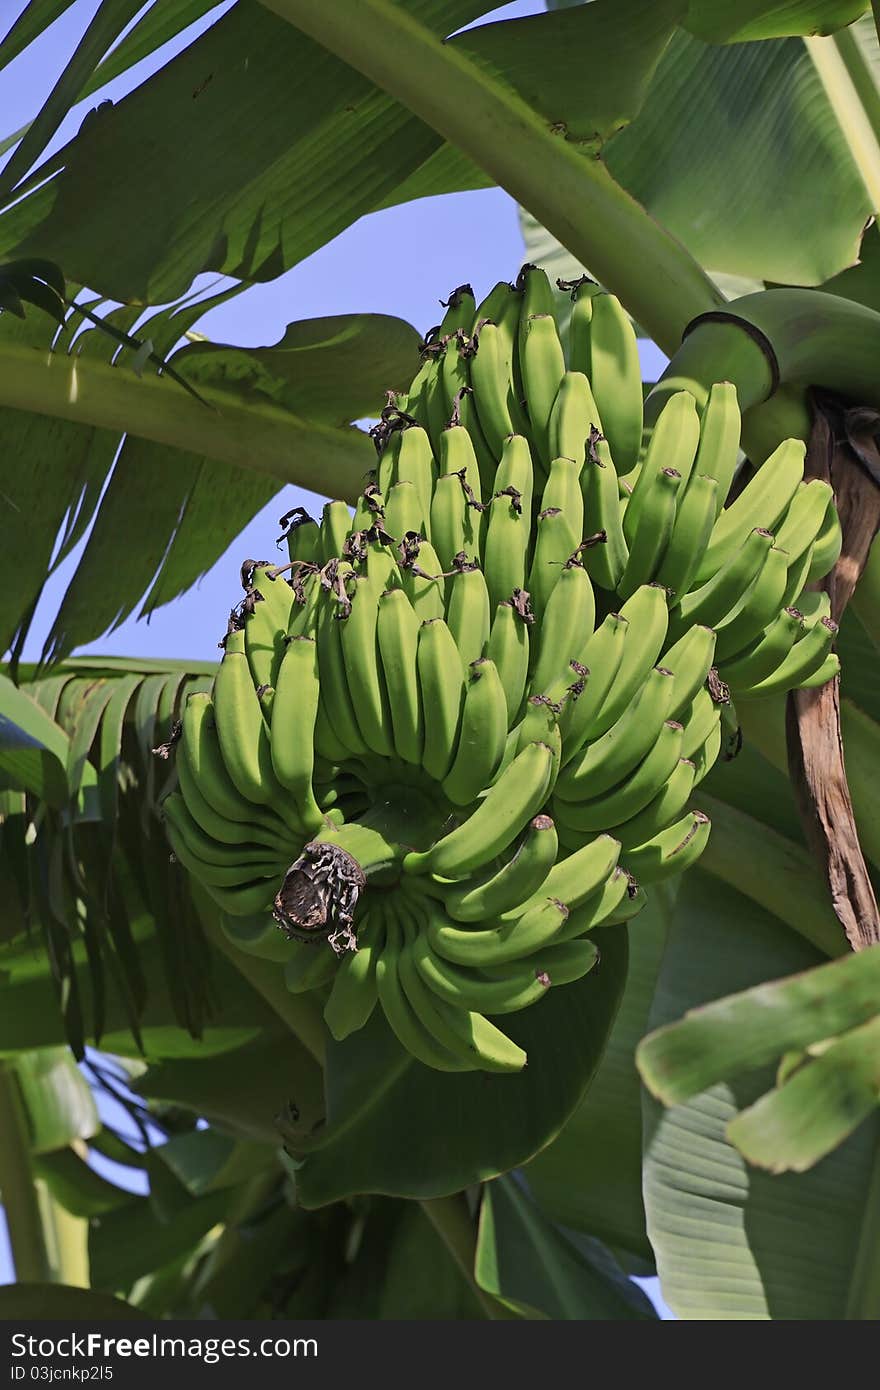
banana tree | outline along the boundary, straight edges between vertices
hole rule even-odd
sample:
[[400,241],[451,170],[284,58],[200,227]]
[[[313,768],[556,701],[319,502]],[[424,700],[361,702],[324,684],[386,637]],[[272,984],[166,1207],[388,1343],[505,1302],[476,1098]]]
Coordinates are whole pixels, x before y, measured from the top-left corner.
[[[136,6],[104,2],[0,175],[1,425],[20,465],[7,485],[17,524],[4,553],[1,765],[4,778],[3,1105],[8,1121],[0,1170],[21,1286],[9,1308],[105,1309],[114,1295],[151,1314],[627,1318],[652,1314],[625,1274],[659,1272],[664,1295],[681,1317],[876,1317],[876,756],[877,527],[876,230],[865,225],[878,210],[877,35],[864,4],[603,0],[474,27],[480,4],[240,0],[124,100],[88,111],[75,138],[53,153],[49,141],[72,109],[207,12],[208,4]],[[293,324],[274,348],[209,344],[193,331],[211,299],[185,297],[202,271],[229,276],[221,297],[273,279],[365,213],[413,198],[497,182],[544,228],[538,260],[566,259],[559,290],[534,270],[476,302],[459,286],[437,331],[419,334],[396,319],[358,315]],[[357,504],[289,520],[289,567],[245,566],[220,668],[69,659],[141,603],[146,614],[192,586],[285,480]],[[63,1042],[145,1060],[133,1084],[167,1141],[127,1148],[82,1105],[46,1138],[40,1114],[64,1088]],[[46,576],[95,523],[37,669],[19,659]],[[633,335],[621,305],[673,359],[643,408]],[[67,5],[30,0],[0,48],[0,62],[15,58]],[[92,1173],[90,1149],[148,1171],[150,1196],[134,1198]],[[247,877],[223,857],[242,822],[252,839]],[[413,1275],[434,1259],[439,1273],[426,1305]],[[259,1276],[240,1304],[243,1249]],[[64,1221],[75,1233],[67,1260],[52,1254]],[[630,627],[647,668],[619,654]],[[373,414],[379,456],[353,420]],[[421,693],[400,672],[409,642]],[[341,978],[371,981],[371,1008]]]

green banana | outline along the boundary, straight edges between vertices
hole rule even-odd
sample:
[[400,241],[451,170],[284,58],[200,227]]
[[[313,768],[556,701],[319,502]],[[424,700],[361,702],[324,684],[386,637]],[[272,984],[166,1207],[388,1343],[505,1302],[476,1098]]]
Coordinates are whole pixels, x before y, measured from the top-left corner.
[[582,465],[569,457],[558,457],[554,456],[550,464],[548,477],[543,490],[541,501],[542,510],[558,509],[566,516],[576,547],[583,537],[583,500],[580,484],[580,474]]
[[681,758],[666,781],[646,807],[626,821],[610,828],[610,833],[621,842],[621,853],[625,855],[630,848],[647,842],[679,818],[691,794],[696,781],[696,768],[692,760]]
[[743,598],[759,580],[774,541],[773,533],[763,528],[755,528],[731,551],[719,570],[702,585],[686,594],[670,618],[669,626],[670,634],[676,638],[689,626],[695,623],[716,627],[729,615],[735,614]]
[[351,702],[341,641],[341,626],[346,619],[339,619],[328,601],[322,607],[318,617],[317,638],[320,690],[319,722],[322,708],[335,738],[344,745],[350,755],[361,756],[370,753],[361,733]]
[[247,658],[243,653],[226,650],[214,683],[214,711],[218,738],[223,759],[233,784],[244,798],[259,805],[275,804],[279,814],[283,814],[283,801],[273,769],[269,734],[251,676]]
[[482,657],[489,637],[490,623],[490,599],[485,577],[477,563],[467,563],[450,577],[446,620],[457,646],[464,666],[468,666]]
[[680,602],[688,590],[704,550],[709,541],[720,504],[716,480],[710,476],[694,474],[688,481],[683,497],[679,494],[675,516],[670,536],[654,577],[670,592],[670,604]]
[[[653,583],[639,587],[620,608],[619,614],[627,623],[622,656],[615,679],[590,728],[589,737],[594,739],[605,733],[629,705],[658,659],[666,638],[669,618],[665,590]],[[589,660],[585,653],[585,663]]]
[[368,576],[358,579],[348,616],[340,621],[340,639],[351,707],[361,736],[368,749],[381,757],[392,757],[394,753],[388,697],[380,662],[377,636],[379,585]]
[[357,927],[357,950],[346,952],[336,968],[329,996],[323,1010],[324,1020],[331,1035],[337,1041],[341,1041],[364,1026],[371,1016],[378,1000],[377,967],[385,943],[385,924],[381,915],[368,910]]
[[437,1070],[455,1072],[472,1069],[457,1056],[438,1044],[431,1033],[423,1025],[402,988],[399,972],[400,958],[405,944],[403,928],[396,916],[389,910],[385,924],[386,933],[384,947],[376,962],[376,984],[379,1001],[389,1025],[404,1049],[424,1065]]
[[480,1013],[463,1009],[460,1004],[452,1005],[429,990],[417,968],[413,954],[417,935],[416,926],[410,922],[407,928],[407,945],[399,960],[400,979],[405,992],[422,1025],[427,1028],[441,1047],[458,1056],[472,1068],[501,1073],[520,1072],[527,1062],[526,1052]]
[[392,485],[387,495],[385,510],[384,528],[393,537],[401,539],[408,533],[414,533],[419,536],[424,535],[429,528],[420,494],[414,485],[408,481],[401,481]]
[[479,968],[507,963],[530,955],[553,942],[564,927],[570,912],[563,902],[543,897],[521,916],[493,928],[483,929],[455,927],[436,911],[429,917],[426,935],[427,942],[437,955],[454,964]]
[[590,327],[590,382],[602,415],[601,429],[608,441],[619,472],[628,472],[636,465],[641,447],[643,427],[643,404],[642,377],[637,340],[629,317],[615,296],[607,293],[598,293],[592,299],[592,311]]
[[489,448],[496,459],[501,459],[506,438],[514,432],[514,423],[510,408],[511,376],[510,344],[504,332],[493,321],[485,321],[479,324],[475,333],[476,350],[469,363],[471,384],[481,429]]
[[495,478],[495,491],[487,509],[487,522],[484,547],[484,569],[492,607],[510,596],[515,588],[524,588],[531,528],[532,480],[532,463],[527,441],[519,434],[505,440],[502,456]]
[[629,598],[641,585],[650,583],[655,579],[673,532],[676,515],[677,499],[682,477],[674,468],[660,468],[657,473],[653,485],[643,498],[638,524],[632,537],[626,566],[618,584],[618,590],[622,598]]
[[321,563],[325,564],[331,559],[341,557],[350,531],[352,518],[348,505],[339,499],[327,503],[323,509],[321,527]]
[[458,747],[465,686],[464,670],[459,652],[448,626],[439,618],[422,623],[419,630],[417,652],[417,669],[423,709],[425,713],[425,728],[422,765],[427,773],[441,782],[450,770]]
[[703,852],[711,830],[710,818],[700,811],[690,811],[685,816],[647,841],[625,851],[625,867],[641,884],[656,882],[684,871],[693,865]]
[[557,900],[573,912],[591,900],[615,869],[619,857],[620,843],[609,834],[599,834],[572,854],[555,864],[537,890],[516,908],[502,914],[502,922],[517,920],[526,912],[550,898]]
[[747,648],[723,666],[723,678],[737,697],[773,674],[785,660],[805,631],[804,616],[799,610],[790,607],[783,610]]
[[578,802],[601,795],[627,776],[646,754],[657,738],[667,717],[672,696],[673,674],[662,667],[654,667],[634,697],[615,724],[588,746],[582,754],[565,766],[556,783],[555,796],[559,801]]
[[600,286],[585,276],[570,287],[570,296],[572,304],[567,337],[567,357],[569,368],[589,375],[591,365],[591,355],[590,344],[593,300],[600,291]]
[[443,792],[454,805],[466,806],[472,803],[484,789],[490,785],[499,768],[504,753],[507,730],[507,712],[504,688],[493,662],[485,658],[479,658],[468,665],[470,674],[465,693],[458,746],[450,769],[442,781]]
[[324,820],[316,801],[312,785],[314,766],[314,731],[320,695],[317,646],[313,638],[295,637],[289,641],[279,672],[273,708],[273,725],[270,743],[273,768],[281,786],[293,794],[298,813],[307,830],[317,830]]
[[567,371],[561,378],[550,414],[548,428],[548,449],[550,458],[565,457],[576,463],[578,475],[584,466],[589,440],[597,433],[603,434],[603,425],[589,379],[582,371]]
[[466,559],[475,559],[479,554],[479,521],[475,525],[473,520],[475,513],[468,505],[461,478],[454,474],[439,477],[434,493],[431,508],[431,536],[440,564],[440,572],[451,572],[456,555],[464,555]]
[[567,674],[571,660],[580,660],[595,623],[595,597],[589,577],[580,562],[568,562],[562,569],[556,584],[550,593],[538,632],[532,627],[533,639],[529,647],[534,665],[530,681],[533,692],[547,694],[558,680]]
[[274,686],[285,648],[285,639],[294,599],[292,588],[282,576],[274,577],[276,571],[270,566],[262,564],[253,568],[250,588],[246,599],[245,638],[245,649],[255,687]]
[[404,762],[417,766],[421,765],[425,733],[425,718],[417,672],[417,659],[419,620],[404,591],[399,588],[382,593],[378,601],[377,635],[379,652],[387,694],[395,752]]
[[699,625],[691,628],[675,643],[665,651],[662,657],[662,664],[673,672],[673,691],[668,718],[678,719],[690,704],[699,690],[704,686],[713,662],[716,643],[716,634],[712,629]]
[[491,787],[477,809],[460,825],[423,852],[412,852],[404,858],[403,867],[407,873],[429,873],[452,879],[463,878],[505,851],[527,823],[537,814],[546,800],[551,787],[553,758],[551,748],[536,742],[519,753]]
[[587,547],[583,552],[583,563],[590,577],[602,588],[614,590],[625,569],[628,558],[628,548],[624,533],[619,494],[618,477],[607,445],[602,436],[594,433],[588,442],[586,459],[581,479],[584,501],[584,528],[588,536],[605,536],[603,541]]
[[694,577],[696,584],[703,584],[718,572],[735,555],[746,539],[756,529],[771,531],[785,514],[797,492],[803,477],[805,446],[801,440],[790,439],[783,442],[766,461],[732,504],[721,513]]
[[693,486],[698,477],[710,477],[716,482],[715,517],[720,514],[734,477],[739,459],[741,424],[736,388],[730,381],[712,385],[700,424],[700,438],[689,486]]
[[426,985],[440,999],[453,1006],[483,1013],[498,1015],[514,1012],[538,1002],[552,985],[561,985],[582,978],[598,961],[598,952],[592,942],[580,941],[546,947],[533,956],[481,972],[459,967],[434,954],[426,940],[421,936],[413,944],[413,957],[417,968]]
[[528,625],[518,611],[513,601],[507,600],[497,604],[487,647],[487,656],[495,665],[505,694],[508,727],[514,723],[522,703],[527,681],[529,657]]
[[[738,698],[755,698],[795,689],[820,672],[825,665],[838,631],[838,625],[829,617],[822,617],[797,641],[774,671],[762,680],[752,684],[748,690],[737,689]],[[837,671],[830,662],[828,668],[833,676]],[[823,684],[831,676],[826,676],[819,684]]]
[[652,800],[671,774],[679,760],[683,734],[683,726],[675,721],[665,721],[653,745],[630,774],[603,795],[565,806],[565,818],[568,827],[581,833],[596,832],[629,819],[645,808]]
[[422,540],[419,544],[417,553],[409,564],[401,569],[401,587],[420,621],[445,617],[445,580],[443,576],[443,567],[437,554],[430,542]]
[[706,687],[698,691],[690,705],[679,717],[684,729],[681,752],[682,757],[688,759],[695,758],[720,721],[719,707]]
[[585,644],[579,665],[584,674],[582,680],[583,688],[578,692],[578,682],[573,686],[571,696],[564,704],[560,719],[563,749],[562,764],[569,762],[594,735],[598,720],[617,682],[624,654],[629,625],[627,619],[613,612],[607,616]]
[[536,536],[532,561],[528,579],[528,590],[536,623],[540,624],[545,608],[564,567],[573,556],[579,544],[579,535],[573,528],[571,519],[560,508],[548,508],[538,513],[536,520]]
[[514,854],[499,868],[492,866],[477,878],[453,884],[445,893],[445,909],[456,922],[473,922],[484,921],[517,908],[532,897],[542,885],[555,862],[558,844],[554,823],[550,817],[542,814],[533,818]]
[[824,525],[812,548],[810,565],[805,582],[809,583],[822,578],[831,571],[840,556],[843,538],[835,501],[832,497],[828,503]]
[[728,659],[745,650],[779,614],[788,583],[789,556],[775,544],[768,552],[757,579],[747,590],[739,604],[717,625],[716,664],[720,666]]
[[519,361],[532,434],[540,463],[546,467],[550,460],[549,431],[551,412],[566,368],[563,350],[554,317],[548,313],[526,315],[519,342]]
[[680,391],[669,397],[655,423],[644,459],[634,481],[631,477],[632,491],[623,520],[623,528],[627,544],[631,546],[638,526],[643,506],[655,483],[658,472],[663,468],[673,469],[681,476],[683,486],[690,477],[700,439],[700,421],[694,398],[688,391]]
[[287,845],[281,840],[272,845],[257,841],[241,841],[233,843],[217,840],[203,829],[194,818],[181,792],[169,794],[162,803],[162,817],[171,825],[189,854],[208,865],[220,867],[279,863],[283,866],[289,861],[295,845]]

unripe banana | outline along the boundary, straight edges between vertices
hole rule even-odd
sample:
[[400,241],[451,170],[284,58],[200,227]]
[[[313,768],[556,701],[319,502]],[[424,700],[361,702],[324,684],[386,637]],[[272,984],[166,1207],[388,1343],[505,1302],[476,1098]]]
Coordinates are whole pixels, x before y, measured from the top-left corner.
[[437,1070],[454,1072],[472,1069],[469,1065],[437,1043],[432,1034],[424,1027],[402,988],[399,972],[400,958],[405,945],[403,929],[395,914],[389,910],[385,923],[386,934],[383,950],[377,960],[376,981],[379,1000],[388,1022],[404,1049],[426,1066]]
[[426,518],[421,497],[415,486],[410,481],[402,481],[392,485],[386,498],[384,527],[391,536],[401,540],[407,533],[414,533],[420,536],[425,535],[429,529],[429,511]]
[[532,817],[536,815],[546,800],[551,787],[553,758],[549,746],[537,743],[530,745],[518,755],[492,786],[479,806],[465,822],[435,843],[429,850],[406,855],[403,866],[406,873],[430,873],[453,879],[464,877],[504,852]]
[[361,733],[351,702],[341,641],[341,624],[348,620],[338,618],[331,602],[323,604],[318,616],[317,637],[321,705],[334,735],[352,756],[368,755],[369,749]]
[[629,705],[658,659],[666,638],[669,619],[665,591],[661,586],[650,584],[641,587],[620,607],[619,614],[627,623],[623,652],[614,682],[591,727],[589,737],[594,739],[605,733]]
[[368,749],[382,757],[394,756],[388,697],[380,662],[377,634],[378,602],[381,591],[380,584],[368,576],[358,579],[348,616],[340,621],[340,638],[351,707],[362,738]]
[[262,563],[253,567],[250,586],[246,600],[245,635],[245,649],[255,686],[274,686],[285,648],[285,638],[294,598],[292,589],[284,576],[276,576],[274,568]]
[[438,998],[453,1006],[496,1015],[514,1012],[540,1001],[552,985],[561,985],[581,978],[598,962],[598,952],[592,942],[580,941],[545,947],[531,957],[481,971],[456,966],[433,953],[425,939],[421,936],[413,943],[413,958],[423,980]]
[[470,377],[481,428],[489,448],[496,459],[501,459],[506,438],[514,432],[514,423],[510,407],[510,397],[512,385],[508,340],[495,322],[483,322],[476,331],[477,349],[470,361]]
[[522,1070],[527,1060],[525,1052],[481,1014],[451,1005],[428,989],[416,967],[413,952],[418,933],[411,921],[407,928],[407,945],[399,960],[399,971],[404,990],[420,1021],[431,1033],[440,1046],[459,1057],[473,1068],[493,1072],[514,1073]]
[[[749,690],[737,690],[738,698],[757,698],[798,688],[824,669],[838,630],[838,625],[829,617],[821,617],[794,645],[775,671],[763,680],[751,685]],[[823,684],[838,672],[833,663],[828,663],[827,668],[831,673],[816,683]]]
[[595,433],[604,433],[598,407],[589,381],[582,371],[567,371],[561,379],[550,415],[548,430],[548,446],[550,458],[566,457],[575,461],[579,473],[584,466],[588,442]]
[[588,443],[586,459],[581,480],[584,499],[584,529],[587,537],[604,535],[604,540],[585,549],[582,556],[584,565],[591,578],[603,588],[613,590],[624,572],[628,558],[628,547],[624,535],[617,474],[607,444],[602,437],[594,435]]
[[716,483],[716,518],[720,514],[734,478],[739,458],[741,423],[736,388],[731,382],[720,382],[711,387],[700,425],[700,438],[689,486],[693,485],[698,477],[711,477]]
[[450,577],[446,620],[458,649],[463,665],[468,666],[482,657],[489,638],[490,624],[490,604],[488,588],[483,573],[477,564],[471,563],[463,566]]
[[421,764],[424,742],[424,714],[417,671],[419,620],[404,591],[397,589],[387,591],[380,596],[378,604],[377,637],[389,707],[395,752],[404,762],[417,766]]
[[700,421],[693,396],[688,391],[680,391],[669,397],[655,423],[642,465],[633,484],[623,523],[625,537],[630,547],[637,529],[643,505],[652,489],[661,468],[670,468],[680,474],[683,486],[690,477],[700,439]]
[[746,591],[741,600],[717,626],[716,663],[720,666],[728,659],[744,651],[773,621],[781,610],[788,583],[789,557],[777,544],[771,548],[756,580]]
[[660,468],[652,486],[643,497],[638,524],[632,537],[627,564],[618,585],[619,592],[624,599],[630,597],[641,585],[650,583],[655,579],[672,536],[676,515],[677,499],[682,477],[674,468]]
[[572,309],[569,320],[567,361],[570,369],[589,375],[591,364],[591,356],[590,343],[593,300],[600,291],[600,286],[585,276],[571,288]]
[[581,661],[588,640],[593,634],[595,618],[595,597],[590,579],[582,565],[576,562],[565,564],[548,599],[540,627],[531,649],[534,653],[531,686],[534,693],[548,693],[560,678],[571,674],[570,661]]
[[625,856],[630,848],[648,842],[679,818],[692,792],[696,779],[696,768],[693,761],[681,758],[663,786],[644,809],[624,822],[610,828],[610,833],[621,842],[621,853]]
[[544,313],[527,316],[520,339],[520,366],[529,415],[531,433],[534,440],[539,461],[546,467],[550,460],[549,435],[550,416],[565,370],[565,360],[555,321],[551,314]]
[[499,868],[492,867],[477,877],[452,885],[445,893],[445,909],[455,921],[466,922],[485,921],[518,908],[533,896],[544,883],[556,860],[558,841],[553,820],[547,815],[538,815],[530,822],[523,839],[513,855]]
[[495,665],[505,694],[508,727],[515,722],[525,693],[528,673],[529,651],[528,626],[512,601],[508,600],[497,604],[487,647],[487,656]]
[[318,523],[302,508],[298,508],[284,516],[278,524],[288,528],[285,534],[288,550],[288,554],[292,567],[292,577],[303,566],[320,565],[322,561],[321,529]]
[[454,474],[440,477],[435,488],[431,509],[431,530],[432,542],[437,554],[442,572],[450,572],[456,555],[464,555],[466,559],[475,559],[480,554],[479,537],[479,519],[477,514],[468,504],[461,480]]
[[442,619],[434,619],[422,624],[419,630],[417,654],[417,669],[423,709],[425,713],[425,730],[422,765],[427,773],[441,782],[450,770],[457,751],[464,698],[464,671],[460,655],[447,625]]
[[327,503],[323,509],[321,527],[321,563],[325,564],[331,559],[341,557],[349,534],[352,518],[348,505],[339,499]]
[[602,415],[603,423],[600,427],[608,441],[619,472],[626,473],[636,465],[641,447],[643,426],[643,401],[641,368],[636,337],[630,320],[617,298],[611,294],[599,293],[593,297],[590,331],[590,382]]
[[743,597],[759,579],[774,541],[773,533],[765,529],[756,528],[743,538],[736,550],[731,551],[722,567],[705,583],[685,595],[671,616],[669,624],[670,634],[676,639],[687,627],[696,623],[716,627],[727,617],[735,613]]
[[613,613],[607,616],[584,646],[579,669],[585,673],[580,682],[575,681],[571,696],[564,704],[560,720],[563,747],[562,764],[570,761],[594,735],[603,710],[616,684],[623,658],[629,622],[620,615]]
[[569,914],[568,908],[560,901],[550,898],[541,898],[521,917],[490,929],[463,928],[454,926],[436,912],[430,917],[427,932],[427,942],[437,955],[455,964],[479,968],[507,963],[530,955],[553,942],[564,927]]
[[244,798],[259,805],[275,804],[281,814],[283,800],[273,771],[269,734],[252,680],[246,656],[242,653],[226,650],[214,683],[214,711],[219,742],[224,762],[234,785]]
[[772,530],[784,515],[797,492],[803,477],[805,446],[801,440],[786,440],[778,447],[730,506],[722,511],[713,530],[711,539],[694,576],[695,584],[703,584],[725,566],[755,529]]
[[674,721],[665,721],[653,745],[632,772],[603,795],[566,806],[565,816],[568,827],[582,833],[598,831],[606,827],[624,822],[642,810],[650,803],[669,777],[679,761],[683,732],[682,725]]
[[565,516],[575,540],[575,546],[579,544],[583,536],[583,499],[580,486],[580,473],[582,465],[569,457],[554,457],[551,461],[548,478],[544,486],[541,501],[541,510],[559,509]]
[[716,644],[716,633],[711,629],[700,625],[691,628],[663,654],[662,664],[673,673],[673,691],[669,713],[670,719],[679,719],[697,694],[704,687],[713,662]]
[[437,554],[430,542],[422,540],[419,544],[417,553],[408,565],[401,568],[401,588],[409,600],[414,612],[421,622],[445,616],[445,580],[443,576],[443,567]]
[[692,811],[648,841],[627,850],[624,859],[625,867],[641,883],[652,883],[682,872],[693,865],[702,853],[708,840],[711,828],[710,818],[700,811]]
[[580,539],[570,518],[559,508],[549,508],[538,513],[536,521],[536,537],[532,562],[529,573],[528,588],[536,623],[540,623],[551,594],[565,566],[575,553]]
[[488,518],[484,547],[484,567],[492,608],[509,597],[515,588],[524,588],[531,528],[532,478],[532,462],[527,442],[522,436],[514,435],[506,440],[494,484],[495,491],[486,513]]
[[585,798],[600,796],[628,775],[645,756],[658,737],[667,717],[672,695],[673,678],[671,673],[661,666],[652,670],[628,708],[613,725],[564,768],[557,781],[555,795],[559,801],[582,802]]
[[340,1042],[364,1026],[371,1016],[378,999],[376,975],[385,940],[385,924],[380,912],[367,912],[359,925],[357,933],[357,949],[345,953],[335,972],[331,989],[323,1011],[324,1020],[333,1038]]
[[490,785],[498,770],[504,753],[507,730],[507,712],[504,689],[493,662],[483,657],[471,662],[461,720],[460,736],[454,760],[442,783],[444,793],[453,805],[468,806]]
[[687,592],[710,537],[720,505],[716,480],[710,476],[693,474],[688,482],[682,498],[679,491],[675,516],[670,537],[654,576],[655,580],[669,591],[671,604],[679,603]]
[[556,863],[538,889],[516,909],[512,909],[503,914],[502,921],[515,921],[536,906],[550,898],[558,900],[573,912],[589,901],[613,872],[618,860],[620,845],[616,839],[605,833],[593,838],[574,853]]
[[306,830],[316,831],[323,822],[323,815],[315,800],[312,784],[314,765],[314,732],[320,694],[316,643],[313,638],[295,637],[289,642],[279,673],[273,708],[273,729],[270,742],[273,768],[280,784],[293,794],[298,813]]
[[842,533],[835,503],[833,499],[829,501],[824,524],[812,548],[810,566],[806,578],[807,583],[820,579],[830,572],[839,558],[842,548]]

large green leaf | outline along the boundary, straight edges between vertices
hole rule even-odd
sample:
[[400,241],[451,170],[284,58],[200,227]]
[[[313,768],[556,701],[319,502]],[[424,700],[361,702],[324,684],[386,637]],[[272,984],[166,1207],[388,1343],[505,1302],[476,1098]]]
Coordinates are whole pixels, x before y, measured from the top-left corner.
[[644,1035],[674,900],[674,892],[655,887],[646,905],[629,927],[629,966],[624,996],[599,1068],[582,1102],[552,1144],[539,1153],[523,1170],[530,1189],[543,1210],[560,1224],[597,1236],[608,1244],[650,1261],[653,1257],[646,1233],[642,1193],[642,1139],[641,1086],[634,1060],[635,1047]]
[[483,1196],[474,1272],[480,1287],[526,1317],[577,1320],[624,1320],[657,1318],[647,1297],[620,1270],[596,1242],[586,1243],[579,1250],[540,1211],[513,1178],[502,1176],[486,1186]]
[[0,1287],[0,1320],[16,1322],[46,1321],[85,1322],[98,1325],[108,1321],[147,1319],[148,1315],[123,1300],[98,1291],[56,1284],[22,1283]]
[[[650,1239],[655,1251],[663,1296],[680,1318],[825,1320],[872,1315],[863,1305],[877,1248],[876,1215],[869,1199],[876,1168],[880,1124],[868,1123],[808,1173],[773,1175],[749,1167],[725,1135],[728,1123],[765,1090],[772,1077],[760,1073],[746,1080],[719,1084],[666,1111],[648,1098],[645,1113],[645,1198]],[[684,880],[651,1014],[653,1028],[678,1019],[687,1011],[732,992],[815,966],[821,958],[805,941],[730,888],[721,893],[711,878],[695,869]]]
[[679,32],[664,54],[641,112],[633,123],[607,144],[605,154],[610,172],[706,266],[713,270],[792,284],[817,285],[855,262],[865,221],[874,210],[847,131],[829,98],[808,47],[796,38],[718,48]]
[[66,1048],[49,1048],[18,1053],[15,1058],[14,1071],[21,1093],[29,1134],[31,1149],[34,1154],[48,1153],[67,1145],[73,1140],[89,1139],[100,1127],[94,1098],[86,1080]]
[[109,365],[114,343],[98,334],[95,354],[33,351],[48,346],[47,322],[32,314],[23,322],[7,314],[0,317],[0,415],[0,433],[9,454],[35,460],[8,477],[4,492],[18,519],[5,554],[6,583],[0,584],[0,647],[25,632],[66,517],[77,514],[76,532],[65,537],[67,550],[87,523],[95,523],[49,638],[48,651],[55,660],[125,619],[148,591],[146,611],[168,602],[197,581],[285,480],[354,498],[375,458],[370,440],[348,422],[375,410],[387,387],[406,387],[417,365],[417,333],[402,321],[380,315],[347,315],[292,324],[278,346],[251,350],[202,343],[184,348],[171,359],[199,390],[196,398],[166,376],[141,375],[127,366]]
[[30,792],[54,806],[63,806],[68,796],[67,767],[69,740],[63,730],[49,718],[27,692],[14,685],[8,677],[0,675],[0,767],[12,784]]
[[182,1105],[219,1125],[225,1131],[271,1143],[279,1142],[275,1120],[285,1106],[294,1105],[306,1130],[316,1127],[324,1115],[322,1072],[311,1056],[291,1034],[282,1037],[261,1039],[249,1046],[222,1054],[214,1059],[202,1057],[161,1062],[134,1083],[134,1091],[147,1098]]
[[805,34],[828,34],[851,23],[868,8],[864,0],[690,0],[685,26],[692,34],[709,43],[728,43]]
[[191,1202],[170,1221],[157,1222],[148,1198],[137,1198],[118,1208],[92,1220],[89,1238],[90,1277],[94,1287],[111,1291],[127,1291],[138,1277],[155,1271],[182,1255],[189,1254],[207,1232],[226,1217],[235,1199],[235,1189],[214,1192]]
[[298,1196],[306,1207],[316,1207],[360,1191],[421,1198],[445,1195],[508,1170],[528,1160],[556,1135],[580,1100],[596,1069],[621,997],[626,973],[626,930],[617,926],[595,933],[602,957],[599,967],[577,983],[555,991],[537,1007],[504,1018],[505,1029],[529,1054],[529,1065],[517,1076],[470,1073],[437,1073],[427,1069],[402,1050],[378,1010],[366,1027],[342,1044],[328,1042],[326,1064],[328,1125],[310,1140],[291,1123],[286,1126],[288,1148],[305,1154],[297,1175]]

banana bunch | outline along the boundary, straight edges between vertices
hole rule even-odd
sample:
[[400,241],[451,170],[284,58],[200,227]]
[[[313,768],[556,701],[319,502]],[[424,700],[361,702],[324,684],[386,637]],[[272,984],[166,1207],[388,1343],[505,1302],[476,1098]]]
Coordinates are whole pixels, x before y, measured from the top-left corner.
[[411,391],[386,407],[375,430],[377,472],[353,509],[331,500],[318,523],[299,510],[286,516],[289,565],[247,562],[213,692],[187,701],[177,753],[178,789],[164,804],[172,852],[222,909],[224,928],[238,946],[282,963],[289,990],[322,990],[326,1025],[338,1040],[360,1029],[379,1006],[403,1046],[423,1064],[441,1070],[519,1071],[526,1054],[493,1022],[584,976],[597,961],[592,929],[634,917],[645,900],[644,886],[685,869],[700,856],[711,827],[689,799],[737,730],[731,700],[825,681],[838,669],[827,597],[806,587],[833,564],[841,544],[832,491],[825,483],[803,481],[804,446],[788,440],[725,508],[739,459],[739,413],[733,386],[714,386],[702,417],[687,392],[670,397],[643,446],[642,392],[635,336],[619,302],[586,280],[573,286],[571,323],[559,333],[558,300],[543,272],[526,266],[516,285],[498,284],[478,307],[467,285],[450,295],[443,322],[428,334]]

